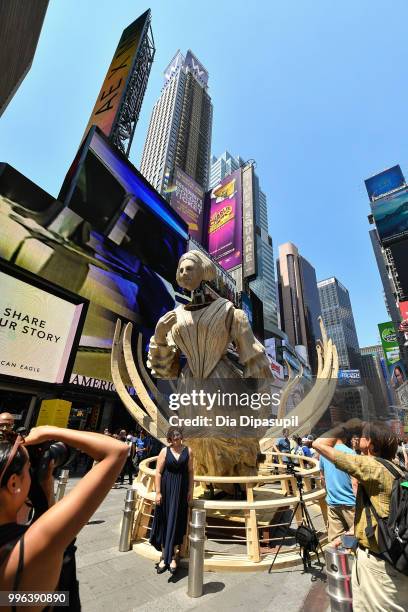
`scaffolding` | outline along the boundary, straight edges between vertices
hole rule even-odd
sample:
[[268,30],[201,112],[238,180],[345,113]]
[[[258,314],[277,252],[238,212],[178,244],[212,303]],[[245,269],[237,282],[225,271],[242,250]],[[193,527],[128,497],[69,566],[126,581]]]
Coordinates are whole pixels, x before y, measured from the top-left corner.
[[155,53],[155,48],[151,24],[151,19],[149,15],[142,33],[141,41],[129,79],[126,87],[126,91],[110,134],[110,141],[128,158],[135,130],[138,119]]

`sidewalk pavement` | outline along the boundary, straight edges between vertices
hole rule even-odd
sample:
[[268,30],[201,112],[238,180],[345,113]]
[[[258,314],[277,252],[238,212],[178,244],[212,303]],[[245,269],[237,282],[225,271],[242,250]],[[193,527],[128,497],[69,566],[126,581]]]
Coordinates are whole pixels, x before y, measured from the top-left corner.
[[[83,612],[110,610],[116,612],[149,611],[161,612],[168,611],[199,610],[203,612],[213,612],[215,608],[225,612],[240,610],[263,612],[282,609],[294,612],[313,612],[318,609],[324,612],[328,605],[328,599],[325,593],[325,585],[319,580],[313,583],[311,574],[302,574],[302,565],[293,569],[274,571],[271,575],[266,572],[242,573],[221,573],[205,572],[204,577],[204,593],[202,597],[194,599],[187,596],[187,570],[181,567],[174,578],[167,572],[157,575],[152,561],[139,556],[133,551],[122,553],[118,551],[119,533],[126,488],[126,485],[112,490],[89,522],[80,533],[77,539],[77,569]],[[71,478],[66,492],[75,484],[77,479]]]

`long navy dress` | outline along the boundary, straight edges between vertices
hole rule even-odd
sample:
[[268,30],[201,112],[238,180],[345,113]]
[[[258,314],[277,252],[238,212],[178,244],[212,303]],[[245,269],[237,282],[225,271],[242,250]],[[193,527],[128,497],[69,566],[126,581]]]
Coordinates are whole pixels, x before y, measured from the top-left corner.
[[149,542],[159,551],[163,550],[163,559],[166,564],[170,564],[174,553],[174,545],[181,545],[187,528],[189,475],[188,471],[189,455],[188,448],[184,447],[177,460],[168,446],[166,453],[165,463],[161,478],[161,488],[162,500],[160,505],[156,505]]

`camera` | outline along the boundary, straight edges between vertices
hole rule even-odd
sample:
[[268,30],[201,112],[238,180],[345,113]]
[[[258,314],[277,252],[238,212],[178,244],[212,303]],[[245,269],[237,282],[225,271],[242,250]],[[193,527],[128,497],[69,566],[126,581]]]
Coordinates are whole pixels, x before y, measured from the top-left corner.
[[36,475],[38,481],[41,482],[44,478],[48,470],[50,462],[54,460],[54,468],[57,469],[69,465],[72,461],[75,455],[76,451],[62,442],[48,441],[43,443],[26,447],[29,453],[32,473]]

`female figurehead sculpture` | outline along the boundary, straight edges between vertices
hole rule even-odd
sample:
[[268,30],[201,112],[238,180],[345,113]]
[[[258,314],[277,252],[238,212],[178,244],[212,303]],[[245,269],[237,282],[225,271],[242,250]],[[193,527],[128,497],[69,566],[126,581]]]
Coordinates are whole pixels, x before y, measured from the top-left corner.
[[[215,265],[199,251],[193,250],[180,257],[176,278],[179,285],[192,293],[192,303],[180,305],[160,318],[156,326],[154,335],[151,339],[147,364],[155,378],[178,379],[178,390],[186,391],[193,388],[194,380],[212,379],[257,378],[273,380],[268,359],[264,348],[254,336],[246,315],[241,309],[236,309],[231,301],[220,297],[211,301],[203,295],[202,286],[204,282],[212,280],[215,276]],[[207,437],[201,437],[187,440],[194,450],[196,473],[226,476],[256,474],[256,461],[259,450],[258,441],[253,438]],[[244,373],[227,356],[227,350],[232,342],[236,350]],[[180,356],[185,355],[186,362],[182,370],[180,366]]]

